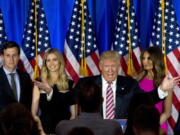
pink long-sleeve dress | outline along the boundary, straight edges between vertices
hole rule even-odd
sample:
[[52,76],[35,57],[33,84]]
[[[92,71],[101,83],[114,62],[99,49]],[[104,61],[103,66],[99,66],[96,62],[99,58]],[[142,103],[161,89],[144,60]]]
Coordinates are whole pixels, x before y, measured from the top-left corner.
[[[139,84],[140,88],[146,92],[149,92],[153,90],[154,89],[154,85],[153,80],[149,80],[149,79],[145,77],[145,78],[140,81]],[[160,114],[163,112],[163,101],[160,102],[155,105],[155,106],[158,110]],[[164,122],[161,126],[161,127],[166,133],[167,134],[168,127],[167,122]]]

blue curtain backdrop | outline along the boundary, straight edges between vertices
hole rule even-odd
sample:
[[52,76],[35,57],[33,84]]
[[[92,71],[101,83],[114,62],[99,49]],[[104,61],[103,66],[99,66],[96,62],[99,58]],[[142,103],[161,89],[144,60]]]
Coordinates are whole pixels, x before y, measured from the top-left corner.
[[[109,50],[111,48],[111,44],[113,39],[113,35],[115,27],[114,28],[116,16],[118,10],[119,4],[121,0],[88,0],[89,8],[98,42],[98,46],[100,53],[105,50]],[[62,53],[64,48],[64,42],[66,34],[70,20],[73,6],[75,0],[42,0],[43,6],[45,10],[46,16],[50,34],[51,42],[53,48],[58,48]],[[21,45],[24,26],[26,19],[28,11],[29,5],[30,0],[0,0],[0,7],[2,10],[8,40],[16,41]],[[140,42],[143,49],[148,47],[151,33],[154,9],[158,0],[134,0],[137,18],[139,24],[140,38]],[[179,25],[180,27],[180,0],[172,0],[175,8],[175,10]]]

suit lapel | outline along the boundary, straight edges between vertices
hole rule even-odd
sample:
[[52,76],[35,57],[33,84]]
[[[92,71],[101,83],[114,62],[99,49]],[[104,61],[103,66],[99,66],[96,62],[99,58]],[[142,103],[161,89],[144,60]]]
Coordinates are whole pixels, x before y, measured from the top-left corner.
[[126,81],[122,76],[118,76],[116,86],[116,95],[123,94],[125,94],[127,91],[127,89],[126,89],[128,85],[128,81],[127,83]]
[[12,90],[7,77],[3,69],[4,68],[0,68],[0,78],[3,84],[1,85],[4,85],[4,89],[3,89],[6,94],[7,92],[7,96],[8,94],[12,99],[13,97],[15,101],[14,93],[13,95],[13,90]]
[[[100,88],[102,91],[102,79],[101,75],[97,75],[99,76],[93,77],[93,78],[95,82]],[[101,106],[100,110],[101,108],[100,113],[103,118],[103,105],[101,105]]]
[[116,99],[115,112],[115,119],[116,117],[119,113],[120,109],[119,107],[120,107],[119,103],[120,101],[119,100],[123,99],[121,98],[120,98],[122,94],[124,91],[124,86],[121,84],[124,84],[123,80],[124,79],[120,76],[117,77],[116,88]]
[[116,88],[116,96],[118,92],[119,93],[121,89],[121,83],[122,85],[120,76],[117,77]]

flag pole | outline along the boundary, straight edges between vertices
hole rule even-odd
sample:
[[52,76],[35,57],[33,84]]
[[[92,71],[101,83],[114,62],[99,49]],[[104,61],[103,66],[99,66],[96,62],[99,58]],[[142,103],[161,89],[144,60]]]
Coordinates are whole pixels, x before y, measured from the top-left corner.
[[82,12],[81,19],[81,47],[82,55],[80,67],[80,74],[84,76],[87,76],[88,74],[86,60],[86,54],[85,50],[86,52],[85,43],[85,32],[84,17],[84,0],[81,0],[81,7],[82,5],[81,12]]
[[37,22],[37,11],[36,4],[37,0],[34,0],[34,10],[35,24],[35,50],[36,52],[35,53],[36,61],[34,69],[34,74],[33,78],[35,79],[40,76],[39,75],[38,60],[38,37]]
[[132,48],[131,37],[130,22],[130,0],[126,0],[126,4],[128,11],[128,45],[129,49],[127,50],[129,50],[128,59],[128,67],[127,74],[131,76],[133,76],[135,73],[133,64],[132,55]]
[[165,27],[165,0],[162,0],[161,6],[162,10],[162,52],[164,56],[164,61],[165,69],[165,73],[169,72],[168,71],[166,57],[166,42]]

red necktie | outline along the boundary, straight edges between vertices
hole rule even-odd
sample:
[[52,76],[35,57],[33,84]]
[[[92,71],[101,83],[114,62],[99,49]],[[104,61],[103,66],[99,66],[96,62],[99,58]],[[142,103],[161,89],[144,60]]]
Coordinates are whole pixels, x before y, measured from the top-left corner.
[[108,83],[108,86],[106,92],[106,119],[113,119],[115,115],[115,114],[114,107],[115,109],[114,102],[113,91],[111,85],[111,83]]

